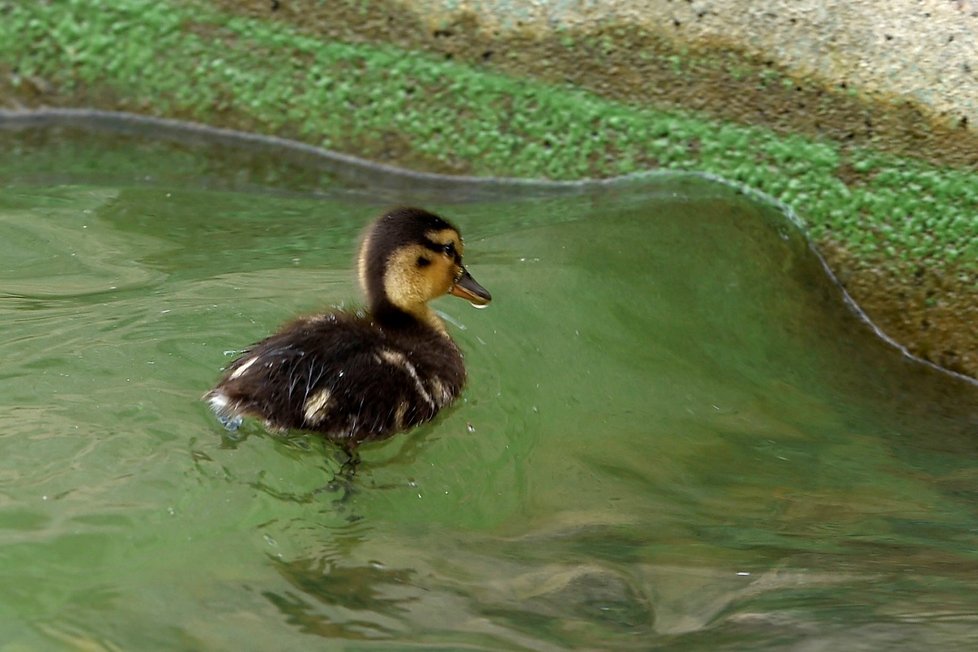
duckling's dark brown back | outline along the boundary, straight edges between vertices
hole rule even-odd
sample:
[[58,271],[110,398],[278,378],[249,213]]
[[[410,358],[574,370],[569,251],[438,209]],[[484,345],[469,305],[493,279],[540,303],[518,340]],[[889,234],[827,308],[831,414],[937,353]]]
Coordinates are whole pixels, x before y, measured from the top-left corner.
[[250,348],[227,369],[222,380],[207,397],[215,411],[229,419],[245,414],[262,418],[273,429],[299,429],[317,432],[351,449],[361,442],[384,438],[432,419],[438,411],[456,398],[464,385],[465,373],[460,350],[448,337],[421,324],[390,329],[379,329],[364,317],[338,312],[298,320]]

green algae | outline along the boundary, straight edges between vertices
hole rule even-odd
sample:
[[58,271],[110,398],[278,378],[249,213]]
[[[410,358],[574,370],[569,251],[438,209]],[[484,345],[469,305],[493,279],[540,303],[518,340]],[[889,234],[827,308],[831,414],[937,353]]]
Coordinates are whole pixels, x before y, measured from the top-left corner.
[[559,179],[618,176],[650,169],[695,170],[715,174],[758,189],[794,207],[816,241],[831,240],[875,262],[975,269],[978,264],[978,174],[971,170],[947,168],[862,147],[799,136],[781,136],[768,129],[709,120],[690,113],[660,110],[612,101],[583,90],[512,77],[430,55],[386,46],[325,41],[283,25],[220,13],[198,3],[121,0],[108,6],[94,0],[69,0],[58,4],[0,2],[0,68],[14,90],[26,80],[44,80],[68,99],[104,105],[105,96],[122,99],[109,106],[258,130],[358,155],[442,172]]

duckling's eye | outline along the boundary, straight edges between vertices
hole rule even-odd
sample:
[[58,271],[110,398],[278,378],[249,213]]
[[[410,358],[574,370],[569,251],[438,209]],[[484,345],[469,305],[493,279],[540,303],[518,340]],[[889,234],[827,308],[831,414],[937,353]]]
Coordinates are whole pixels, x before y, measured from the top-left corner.
[[444,253],[454,258],[456,254],[454,243],[448,243],[442,247]]
[[419,256],[417,260],[417,266],[420,267],[426,267],[430,265],[431,261],[423,256]]

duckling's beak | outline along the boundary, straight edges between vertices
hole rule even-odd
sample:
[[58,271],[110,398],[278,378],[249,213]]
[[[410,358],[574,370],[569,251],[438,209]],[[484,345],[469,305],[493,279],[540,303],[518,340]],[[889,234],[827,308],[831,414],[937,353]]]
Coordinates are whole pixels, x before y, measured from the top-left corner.
[[484,306],[490,303],[491,299],[491,294],[474,279],[465,268],[462,268],[462,273],[449,290],[450,294],[464,299],[470,302],[473,306],[480,307]]

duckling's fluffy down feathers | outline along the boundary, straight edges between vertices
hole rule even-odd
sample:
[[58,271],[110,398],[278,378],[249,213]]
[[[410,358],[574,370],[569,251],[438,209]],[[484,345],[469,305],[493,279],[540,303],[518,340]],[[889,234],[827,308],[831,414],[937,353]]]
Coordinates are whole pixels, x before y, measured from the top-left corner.
[[299,429],[318,432],[332,440],[352,447],[363,441],[380,439],[427,421],[456,398],[466,381],[461,352],[448,336],[421,325],[380,328],[366,315],[335,312],[299,319],[242,353],[226,370],[220,384],[205,397],[226,422],[247,415],[264,418],[268,426],[275,429]]

